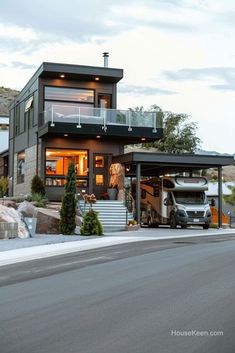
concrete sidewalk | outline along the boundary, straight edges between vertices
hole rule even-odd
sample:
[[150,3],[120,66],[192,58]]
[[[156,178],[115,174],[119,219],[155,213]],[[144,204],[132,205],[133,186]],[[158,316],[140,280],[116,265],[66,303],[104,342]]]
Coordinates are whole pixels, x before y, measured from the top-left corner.
[[25,239],[20,239],[4,240],[0,242],[0,266],[43,258],[69,253],[88,250],[120,244],[142,241],[166,239],[188,238],[190,237],[215,235],[235,235],[235,230],[218,230],[210,229],[207,231],[192,229],[181,230],[181,229],[174,230],[163,228],[155,229],[143,228],[138,231],[120,232],[105,234],[105,236],[99,237],[71,236],[54,235],[50,236],[46,235],[38,235],[33,238]]

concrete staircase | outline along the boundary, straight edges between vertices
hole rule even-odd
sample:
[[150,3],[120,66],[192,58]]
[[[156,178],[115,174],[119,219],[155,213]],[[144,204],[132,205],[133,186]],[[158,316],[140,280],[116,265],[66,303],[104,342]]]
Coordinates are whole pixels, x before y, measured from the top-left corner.
[[[99,213],[99,220],[101,221],[103,228],[105,232],[119,231],[124,230],[126,223],[126,216],[128,221],[133,219],[133,214],[129,213],[124,205],[122,201],[102,200],[96,200],[98,201],[94,204],[92,208]],[[84,201],[80,201],[80,205],[82,212],[84,209]],[[89,206],[87,203],[85,210],[89,210]]]

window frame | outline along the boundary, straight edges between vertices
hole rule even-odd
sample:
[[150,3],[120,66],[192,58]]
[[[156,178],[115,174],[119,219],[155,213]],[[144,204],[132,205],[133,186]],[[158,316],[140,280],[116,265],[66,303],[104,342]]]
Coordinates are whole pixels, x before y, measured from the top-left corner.
[[76,175],[76,185],[78,180],[86,180],[87,182],[87,188],[89,185],[89,151],[88,149],[76,148],[70,147],[72,148],[66,148],[52,147],[46,146],[44,150],[44,178],[45,186],[48,187],[64,187],[64,185],[48,185],[46,184],[46,180],[47,178],[58,179],[66,179],[66,173],[65,175],[61,174],[50,175],[46,174],[46,166],[47,158],[46,154],[47,150],[68,150],[83,151],[87,153],[87,175],[85,176],[79,175],[81,176]]
[[[88,104],[95,107],[95,89],[89,88],[85,88],[81,87],[77,88],[78,87],[64,86],[46,85],[44,85],[43,88],[43,108],[45,111],[45,101],[50,102],[60,102],[76,104]],[[80,101],[74,100],[76,101],[71,100],[67,100],[51,99],[46,98],[45,91],[46,87],[60,88],[65,89],[73,89],[82,90],[93,91],[93,102],[88,102]]]

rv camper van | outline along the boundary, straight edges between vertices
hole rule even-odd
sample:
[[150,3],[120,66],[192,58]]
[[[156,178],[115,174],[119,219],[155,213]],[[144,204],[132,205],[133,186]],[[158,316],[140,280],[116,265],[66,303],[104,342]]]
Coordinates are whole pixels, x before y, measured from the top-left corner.
[[208,188],[207,182],[206,178],[200,177],[165,177],[159,178],[154,178],[143,180],[141,182],[141,223],[151,226],[157,226],[161,224],[169,225],[173,228],[175,228],[179,225],[184,228],[190,225],[201,225],[205,230],[209,228],[211,217],[211,212],[205,192]]

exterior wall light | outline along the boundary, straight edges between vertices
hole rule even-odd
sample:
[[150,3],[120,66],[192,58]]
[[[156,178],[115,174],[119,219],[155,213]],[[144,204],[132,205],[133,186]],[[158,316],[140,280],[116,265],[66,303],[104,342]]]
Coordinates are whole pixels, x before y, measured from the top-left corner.
[[68,134],[64,134],[64,137],[68,137]]
[[65,78],[65,76],[66,75],[62,74],[61,73],[60,78]]
[[99,77],[95,77],[95,81],[99,81],[101,79]]
[[99,139],[102,137],[98,135],[97,134],[96,138]]

